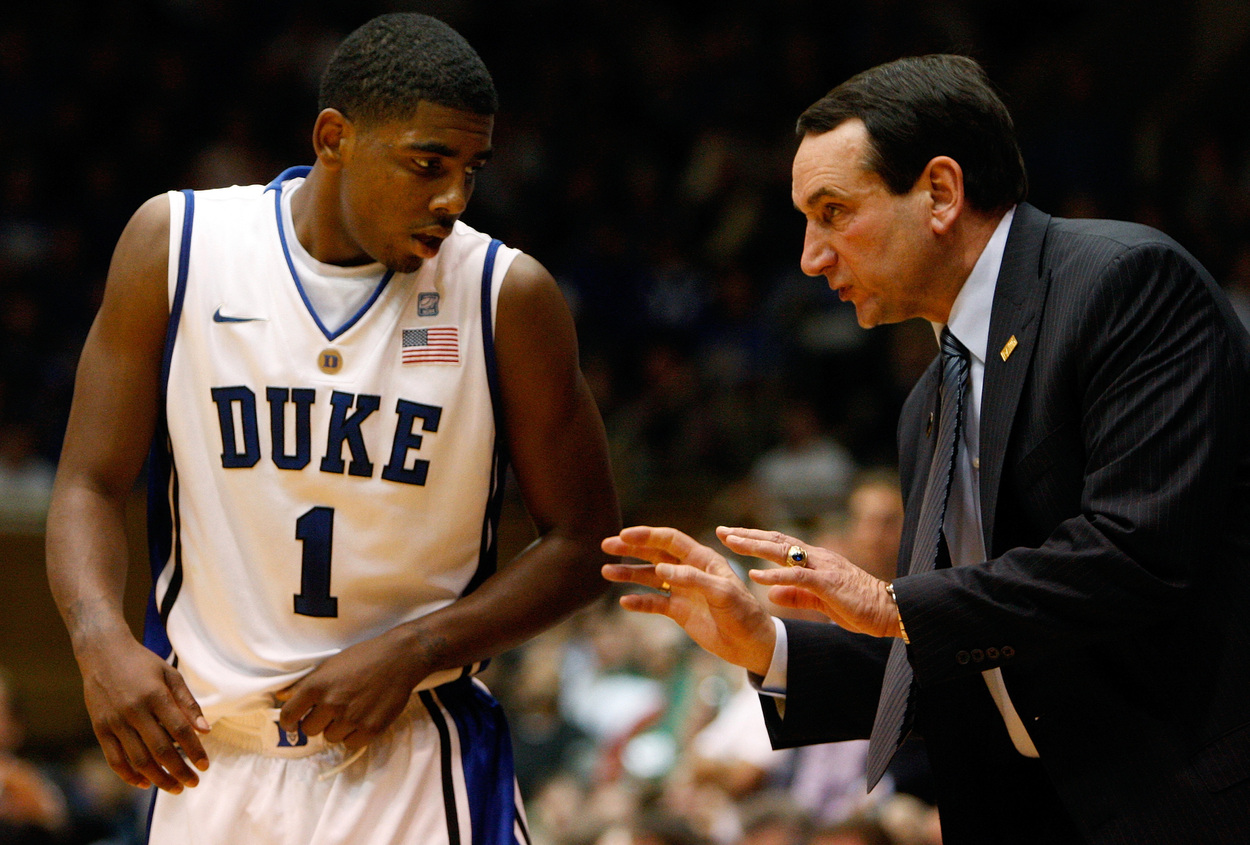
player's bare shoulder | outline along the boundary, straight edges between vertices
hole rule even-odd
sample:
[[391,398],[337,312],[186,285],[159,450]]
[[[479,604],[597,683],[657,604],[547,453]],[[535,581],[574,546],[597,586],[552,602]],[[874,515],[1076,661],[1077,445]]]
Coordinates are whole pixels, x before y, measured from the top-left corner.
[[160,194],[149,199],[138,208],[125,227],[116,245],[109,268],[105,302],[106,306],[120,299],[129,307],[159,304],[161,312],[167,309],[167,286],[170,244],[171,202],[168,194]]
[[[496,353],[504,399],[513,439],[525,439],[525,431],[556,431],[575,415],[574,410],[583,401],[586,390],[579,366],[578,341],[573,316],[552,274],[538,261],[526,254],[519,254],[512,263],[501,286],[496,317]],[[522,451],[521,443],[513,442],[514,457]],[[542,442],[546,435],[536,437]]]
[[501,303],[506,300],[507,304],[522,307],[537,305],[533,300],[558,300],[558,304],[568,311],[554,277],[538,260],[524,252],[518,254],[510,266],[502,284],[500,295]]
[[571,354],[575,362],[577,342],[572,314],[554,277],[539,261],[527,254],[521,252],[508,269],[500,290],[497,319],[497,331],[501,357],[506,356],[514,344],[528,348],[527,353],[532,354],[543,349],[563,355]]
[[128,222],[118,240],[110,263],[104,297],[93,329],[111,344],[118,344],[156,355],[162,346],[169,310],[169,287],[168,282],[171,220],[172,216],[170,195],[161,194],[151,198],[141,205]]
[[[113,256],[113,265],[125,260],[131,270],[146,270],[150,272],[159,269],[162,275],[167,273],[171,215],[171,202],[168,194],[160,194],[149,199],[140,206],[132,216],[121,234]],[[110,267],[110,273],[117,267]]]

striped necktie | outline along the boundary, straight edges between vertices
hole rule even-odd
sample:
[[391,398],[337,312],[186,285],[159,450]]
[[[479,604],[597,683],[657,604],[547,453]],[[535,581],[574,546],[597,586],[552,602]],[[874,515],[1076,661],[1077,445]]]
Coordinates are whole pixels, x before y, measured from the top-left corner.
[[[908,574],[927,572],[935,567],[940,551],[943,523],[949,497],[964,414],[965,397],[969,379],[970,363],[968,351],[945,326],[941,334],[942,377],[940,391],[940,416],[935,447],[924,493]],[[910,733],[912,718],[913,671],[907,658],[906,646],[901,639],[895,639],[888,657],[881,696],[871,735],[867,766],[867,782],[869,790],[880,780],[898,748]]]

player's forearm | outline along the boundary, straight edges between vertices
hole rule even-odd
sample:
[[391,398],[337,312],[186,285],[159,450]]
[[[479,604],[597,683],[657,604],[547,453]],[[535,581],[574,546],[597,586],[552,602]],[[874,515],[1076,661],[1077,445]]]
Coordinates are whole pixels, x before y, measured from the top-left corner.
[[573,538],[554,531],[543,536],[485,582],[475,592],[434,613],[400,627],[408,644],[427,664],[430,672],[473,664],[517,646],[553,626],[603,593],[607,585],[599,575],[600,566],[609,561],[590,537]]
[[121,636],[132,636],[122,610],[128,562],[124,502],[84,486],[58,483],[49,511],[47,535],[47,570],[52,594],[69,632],[76,656],[85,648]]

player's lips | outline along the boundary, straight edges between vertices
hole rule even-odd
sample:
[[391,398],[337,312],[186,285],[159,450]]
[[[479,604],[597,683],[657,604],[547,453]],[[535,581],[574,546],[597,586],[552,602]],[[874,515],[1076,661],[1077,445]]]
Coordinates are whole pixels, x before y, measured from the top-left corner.
[[433,258],[438,252],[443,242],[451,233],[443,230],[418,232],[412,235],[413,240],[418,244],[418,253],[424,258]]

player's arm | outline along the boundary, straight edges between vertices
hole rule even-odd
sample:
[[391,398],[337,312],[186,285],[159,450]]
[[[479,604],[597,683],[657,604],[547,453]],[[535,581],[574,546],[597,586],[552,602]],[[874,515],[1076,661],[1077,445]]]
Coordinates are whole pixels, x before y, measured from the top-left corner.
[[508,270],[499,296],[495,336],[507,441],[522,496],[539,538],[471,594],[442,609],[336,654],[292,687],[281,714],[282,727],[292,730],[301,719],[303,730],[355,748],[366,743],[398,716],[415,686],[431,672],[471,664],[515,646],[551,626],[602,593],[606,586],[598,571],[610,559],[600,550],[600,540],[620,530],[619,508],[611,476],[605,433],[594,399],[580,370],[573,319],[553,278],[536,260],[520,255]]
[[155,785],[174,792],[199,780],[178,751],[175,742],[199,768],[207,767],[207,758],[192,726],[208,729],[197,705],[177,672],[135,640],[122,613],[128,561],[124,510],[150,445],[157,410],[161,363],[168,316],[167,279],[169,240],[169,199],[160,195],[141,206],[122,233],[110,266],[104,299],[86,341],[78,367],[74,396],[48,517],[47,564],[52,593],[67,626],[84,682],[84,695],[93,726],[109,764],[125,782],[138,786]]
[[609,559],[600,548],[601,539],[620,530],[619,507],[612,479],[605,432],[596,403],[579,367],[577,339],[571,314],[551,274],[534,259],[522,254],[511,265],[500,290],[495,336],[507,441],[521,495],[539,538],[470,595],[417,622],[420,649],[428,651],[432,671],[467,665],[518,645],[601,595],[606,586],[598,571]]
[[500,623],[493,626],[471,623],[466,615],[466,626],[494,632],[489,654],[498,653],[542,631],[601,594],[606,586],[598,571],[609,559],[599,547],[603,538],[620,531],[620,512],[611,472],[605,432],[596,403],[579,367],[578,344],[571,314],[551,274],[531,257],[522,254],[512,264],[501,291],[495,332],[507,432],[512,462],[525,505],[538,530],[538,539],[471,597]]

